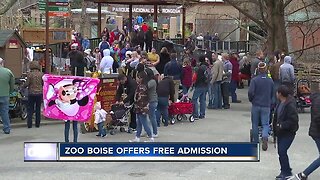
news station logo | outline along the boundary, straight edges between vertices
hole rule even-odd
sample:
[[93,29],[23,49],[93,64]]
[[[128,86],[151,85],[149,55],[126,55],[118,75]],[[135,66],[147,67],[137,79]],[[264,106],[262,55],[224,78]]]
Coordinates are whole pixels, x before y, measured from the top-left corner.
[[25,149],[24,156],[24,160],[27,161],[38,161],[36,160],[43,161],[56,161],[57,159],[57,143],[25,143],[24,146],[24,151]]

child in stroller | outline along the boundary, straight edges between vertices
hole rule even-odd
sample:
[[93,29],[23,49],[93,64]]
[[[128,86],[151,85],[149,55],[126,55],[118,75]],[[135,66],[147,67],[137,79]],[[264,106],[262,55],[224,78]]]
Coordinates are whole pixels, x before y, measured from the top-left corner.
[[124,132],[126,131],[124,127],[124,126],[128,126],[128,124],[130,116],[130,112],[133,106],[134,105],[129,105],[121,103],[119,104],[112,104],[110,114],[112,118],[110,125],[109,123],[110,134],[113,135],[115,134],[115,129],[117,129],[117,127],[120,127],[120,132]]
[[308,80],[304,79],[301,79],[297,81],[297,91],[296,95],[297,107],[300,112],[304,112],[304,109],[307,108],[311,107],[311,101],[310,97],[311,93],[310,88],[310,84]]

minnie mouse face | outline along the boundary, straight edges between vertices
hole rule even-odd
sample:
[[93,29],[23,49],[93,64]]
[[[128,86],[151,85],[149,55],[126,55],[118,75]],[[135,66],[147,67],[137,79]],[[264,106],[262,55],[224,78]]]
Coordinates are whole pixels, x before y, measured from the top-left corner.
[[59,96],[62,101],[65,102],[71,103],[72,100],[76,99],[77,92],[78,92],[76,87],[74,85],[70,84],[69,85],[65,85],[59,88]]

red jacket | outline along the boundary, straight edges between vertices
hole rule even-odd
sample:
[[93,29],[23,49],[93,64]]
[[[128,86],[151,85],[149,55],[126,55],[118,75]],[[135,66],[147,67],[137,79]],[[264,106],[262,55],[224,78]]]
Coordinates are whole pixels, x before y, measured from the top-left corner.
[[240,68],[239,63],[237,59],[237,58],[232,57],[231,56],[230,61],[232,65],[232,77],[231,79],[235,81],[239,81],[239,74]]
[[187,67],[183,67],[182,74],[182,83],[181,81],[182,85],[183,85],[187,87],[191,87],[192,85],[192,67],[190,66],[185,66]]

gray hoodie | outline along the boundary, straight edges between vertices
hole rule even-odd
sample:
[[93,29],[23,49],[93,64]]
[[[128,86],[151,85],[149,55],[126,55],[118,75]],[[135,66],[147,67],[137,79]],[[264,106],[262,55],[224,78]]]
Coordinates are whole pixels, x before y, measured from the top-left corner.
[[284,59],[284,64],[281,65],[279,71],[279,78],[282,83],[294,83],[295,79],[294,71],[294,67],[291,64],[291,58],[290,56],[286,56]]

